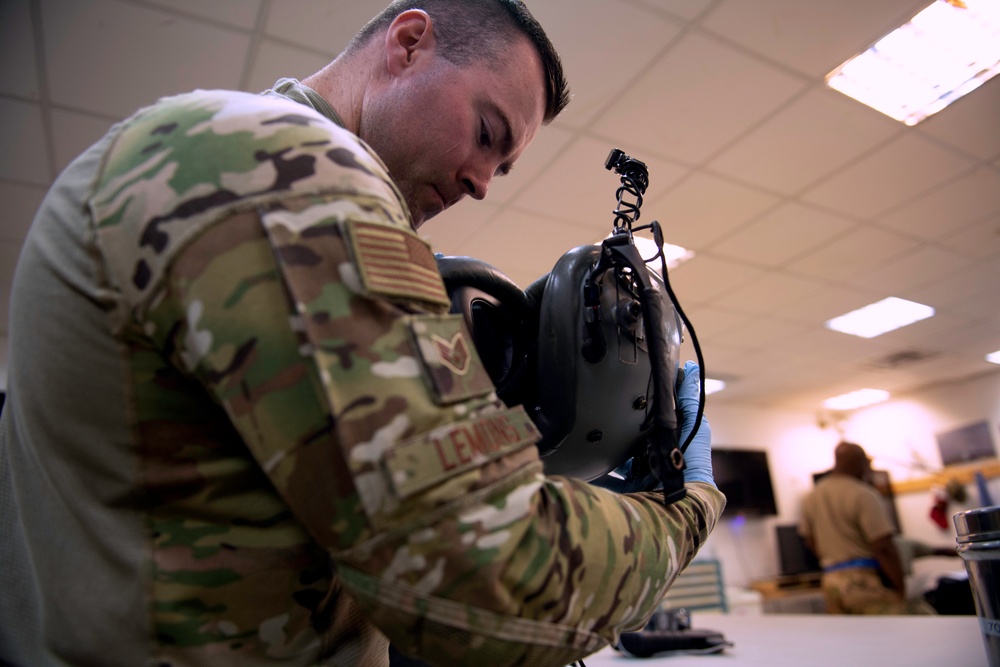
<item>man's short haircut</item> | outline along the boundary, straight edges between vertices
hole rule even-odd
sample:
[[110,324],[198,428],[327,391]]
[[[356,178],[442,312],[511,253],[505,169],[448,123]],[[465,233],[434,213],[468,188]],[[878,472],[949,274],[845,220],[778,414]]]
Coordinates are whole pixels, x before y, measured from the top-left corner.
[[459,67],[477,62],[497,62],[509,56],[511,44],[519,37],[526,36],[536,48],[542,63],[546,86],[546,105],[544,122],[550,122],[569,102],[569,92],[559,56],[541,26],[521,0],[394,0],[390,5],[364,26],[347,47],[345,54],[353,53],[375,36],[382,34],[399,14],[410,9],[422,9],[431,17],[435,36],[443,57]]

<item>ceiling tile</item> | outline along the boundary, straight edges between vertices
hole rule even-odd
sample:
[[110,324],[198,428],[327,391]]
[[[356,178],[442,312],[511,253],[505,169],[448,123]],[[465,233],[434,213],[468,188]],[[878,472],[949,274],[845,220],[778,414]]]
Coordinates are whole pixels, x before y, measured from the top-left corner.
[[670,273],[670,278],[674,291],[683,307],[687,304],[699,304],[719,296],[763,274],[761,270],[743,264],[706,256],[696,256],[695,258],[681,265]]
[[653,210],[662,212],[661,217],[667,241],[696,251],[705,248],[728,233],[777,204],[778,198],[770,194],[703,172],[695,172],[692,176],[682,181],[666,194],[653,200],[650,205]]
[[771,272],[736,288],[717,298],[714,303],[719,306],[739,311],[760,314],[769,314],[781,307],[800,300],[807,295],[815,293],[823,287],[821,283],[812,280]]
[[872,111],[825,87],[815,87],[774,115],[711,161],[708,168],[737,179],[785,194],[794,194],[846,164],[863,153],[901,132],[901,125],[881,114]]
[[579,236],[578,230],[571,224],[556,220],[542,218],[528,212],[505,209],[501,215],[477,230],[473,236],[462,243],[462,253],[480,259],[497,267],[523,288],[527,287],[530,283],[552,270],[558,260],[570,249],[587,242],[573,243],[568,240]]
[[719,4],[701,21],[704,27],[764,56],[811,77],[821,78],[850,57],[864,50],[884,34],[914,16],[921,3],[916,0],[883,0],[873,3],[868,0],[839,0],[835,2],[804,3],[800,0],[728,0]]
[[0,132],[0,178],[28,184],[48,185],[52,178],[48,163],[47,141],[44,132],[40,106],[36,104],[0,98],[0,127],[17,129],[14,131]]
[[302,79],[316,72],[328,64],[330,58],[312,51],[307,51],[268,39],[263,39],[258,46],[247,82],[246,91],[259,92],[271,88],[279,78],[288,77]]
[[690,321],[692,326],[700,340],[707,341],[736,328],[752,318],[746,314],[722,309],[712,306],[698,306],[688,309],[682,300],[681,306]]
[[897,393],[905,393],[936,384],[942,384],[988,371],[989,362],[982,360],[970,360],[957,358],[947,355],[942,355],[894,371],[890,374],[898,379],[903,386],[899,389]]
[[648,144],[660,155],[688,163],[702,163],[802,91],[806,84],[801,80],[702,34],[688,33],[683,37],[621,95],[613,106],[592,124],[593,131],[607,135],[623,137],[637,145]]
[[851,276],[846,282],[862,287],[876,285],[890,294],[896,295],[957,272],[970,264],[971,260],[953,252],[932,246],[922,246],[904,255],[886,261],[873,270],[860,272]]
[[[584,235],[567,241],[571,243],[595,242],[611,232],[614,219],[613,212],[617,205],[616,192],[621,184],[619,176],[605,169],[604,165],[610,151],[616,145],[582,136],[566,147],[541,175],[534,179],[511,201],[511,205],[545,217],[557,218],[578,224]],[[649,201],[653,194],[678,177],[683,171],[678,167],[660,159],[650,159],[639,153],[629,153],[647,165],[650,177],[650,185],[641,210],[641,221],[658,217],[659,206]],[[623,150],[629,147],[622,145]]]
[[889,348],[876,339],[865,339],[822,328],[815,328],[803,335],[782,341],[782,350],[792,357],[816,358],[839,363],[855,363],[882,352],[890,352]]
[[3,0],[0,4],[0,53],[0,93],[2,93],[35,99],[39,99],[39,90],[33,33],[32,29],[21,29],[21,27],[31,28],[31,20],[28,0]]
[[283,39],[290,43],[312,48],[331,56],[339,54],[353,37],[373,16],[379,8],[369,0],[338,0],[334,3],[327,0],[282,0],[278,2],[271,2],[265,26],[265,34]]
[[51,113],[52,133],[55,150],[56,170],[61,172],[67,165],[92,144],[102,137],[110,128],[113,123],[108,120],[88,115],[55,109]]
[[827,320],[859,308],[886,296],[880,290],[847,288],[833,286],[821,289],[801,299],[776,308],[773,314],[778,317],[794,319],[819,325],[823,325]]
[[970,223],[1000,211],[1000,172],[988,167],[979,167],[962,174],[958,178],[914,199],[904,206],[878,218],[879,225],[924,238],[931,239],[945,238]]
[[45,187],[26,186],[0,181],[0,202],[4,202],[3,215],[0,219],[0,241],[21,246],[36,212],[46,192]]
[[469,255],[468,251],[464,249],[465,244],[485,227],[489,220],[495,217],[500,210],[500,207],[488,201],[463,200],[420,226],[419,235],[430,243],[433,251],[451,255]]
[[983,361],[986,355],[1000,349],[1000,323],[994,322],[984,322],[975,324],[967,324],[930,335],[926,344],[933,349],[938,349],[946,352],[951,355],[969,358],[978,361]]
[[756,264],[773,267],[783,265],[792,259],[818,247],[856,227],[858,223],[831,213],[791,201],[769,211],[753,221],[741,227],[721,240],[709,246],[711,253],[729,257]]
[[977,292],[970,292],[963,295],[957,295],[954,303],[950,305],[948,309],[971,318],[982,319],[987,319],[1000,312],[1000,290],[996,289],[996,285],[1000,285],[1000,271],[992,271],[989,275],[983,277],[993,280],[992,289],[988,289]]
[[818,250],[811,252],[789,264],[788,270],[828,280],[846,280],[861,272],[874,269],[891,259],[917,247],[917,242],[902,236],[871,227],[861,227],[828,243]]
[[852,215],[869,218],[901,205],[972,167],[969,160],[918,135],[907,133],[871,153],[818,186],[805,192],[801,197],[806,201]]
[[159,6],[164,9],[176,11],[216,21],[245,29],[250,29],[254,27],[262,0],[212,0],[208,2],[201,0],[146,0],[146,2]]
[[51,100],[55,103],[97,113],[123,117],[163,96],[201,88],[232,88],[238,87],[250,36],[232,29],[217,27],[158,10],[111,0],[94,0],[84,3],[66,3],[59,0],[41,0],[45,45],[46,67]]
[[994,258],[1000,256],[1000,215],[992,215],[980,221],[967,226],[955,232],[943,235],[936,240],[937,244],[974,258],[983,259]]
[[932,116],[917,126],[917,131],[941,141],[960,150],[969,155],[984,159],[990,159],[1000,153],[1000,133],[995,130],[997,118],[1000,118],[1000,77],[994,77],[971,93],[953,103],[940,112]]
[[[734,346],[711,342],[702,343],[702,351],[706,377],[726,381],[727,387],[724,391],[710,395],[707,399],[711,402],[718,396],[724,394],[732,396],[733,386],[743,377],[753,376],[755,385],[757,379],[763,374],[760,368],[760,359],[754,357],[760,351],[744,346]],[[683,362],[689,360],[697,362],[697,356],[692,347],[682,346],[679,358]],[[745,366],[746,361],[750,361],[750,369]]]
[[716,337],[715,341],[736,346],[744,346],[751,349],[763,349],[773,346],[776,341],[784,341],[804,334],[813,329],[807,325],[766,317],[758,317],[744,324],[726,334]]
[[[706,373],[709,377],[726,380],[729,385],[724,393],[729,393],[736,381],[766,374],[771,366],[781,360],[771,351],[750,350],[746,346],[712,342],[703,346]],[[696,358],[690,346],[686,347],[682,346],[681,360]],[[713,400],[717,394],[712,394],[709,400]]]
[[1000,267],[992,266],[982,263],[977,263],[947,277],[924,285],[918,288],[911,288],[901,291],[901,295],[905,298],[929,305],[939,310],[952,311],[973,316],[984,317],[991,313],[1000,312],[1000,307],[991,310],[984,308],[983,304],[975,299],[987,299],[1000,292],[997,288],[1000,283]]
[[622,91],[680,32],[679,25],[659,15],[619,0],[575,0],[571,11],[558,3],[546,2],[533,3],[530,7],[559,53],[573,98],[560,117],[561,122],[576,128],[586,127],[596,115],[621,95]]
[[656,9],[687,20],[694,19],[704,12],[716,0],[636,0],[637,4],[651,7]]
[[[939,311],[933,316],[878,336],[874,339],[894,353],[912,350],[919,352],[934,353],[940,353],[948,350],[936,342],[957,331],[968,328],[972,323],[971,318],[952,312]],[[871,361],[874,362],[884,358],[884,353],[872,357]]]

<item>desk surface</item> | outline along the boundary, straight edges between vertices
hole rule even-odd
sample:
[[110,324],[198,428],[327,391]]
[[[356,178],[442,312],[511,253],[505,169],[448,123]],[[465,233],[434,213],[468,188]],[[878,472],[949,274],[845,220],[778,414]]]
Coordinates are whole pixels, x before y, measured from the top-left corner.
[[849,616],[814,614],[730,615],[706,612],[692,614],[693,628],[719,631],[734,645],[721,653],[709,655],[673,655],[648,659],[628,658],[609,647],[585,659],[586,667],[874,667],[978,667],[986,665],[986,654],[977,616]]

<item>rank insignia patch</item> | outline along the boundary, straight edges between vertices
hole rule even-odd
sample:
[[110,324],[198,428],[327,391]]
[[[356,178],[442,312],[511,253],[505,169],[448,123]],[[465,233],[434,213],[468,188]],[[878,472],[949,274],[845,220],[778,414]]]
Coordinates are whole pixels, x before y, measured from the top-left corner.
[[462,317],[458,315],[428,315],[412,317],[410,326],[413,338],[421,360],[423,369],[438,403],[445,405],[468,399],[486,395],[495,390],[494,386],[471,341],[471,337]]
[[437,346],[441,363],[457,375],[464,376],[469,372],[471,357],[465,335],[461,332],[457,332],[449,341],[437,336],[432,336],[432,340]]

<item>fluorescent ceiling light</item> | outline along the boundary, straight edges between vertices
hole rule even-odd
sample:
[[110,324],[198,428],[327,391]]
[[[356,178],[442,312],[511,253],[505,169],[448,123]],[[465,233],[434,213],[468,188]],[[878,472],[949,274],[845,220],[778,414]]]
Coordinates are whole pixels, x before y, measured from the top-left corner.
[[981,85],[1000,71],[1000,2],[996,0],[937,0],[906,23],[882,38],[865,52],[852,58],[826,76],[827,85],[909,126],[915,125]]
[[823,403],[824,407],[834,410],[850,410],[882,402],[888,399],[890,395],[887,391],[866,388],[828,399]]
[[986,360],[996,364],[1000,364],[1000,350],[990,353],[986,355]]
[[932,307],[895,297],[890,297],[832,319],[826,322],[827,328],[849,334],[865,338],[871,338],[933,316],[935,312]]
[[726,383],[721,380],[709,378],[706,378],[705,385],[705,394],[708,395],[722,390],[726,387]]

